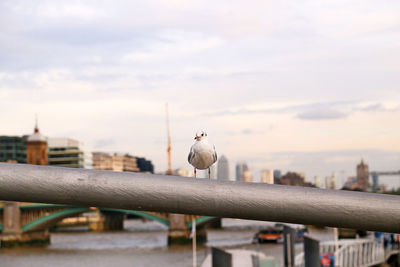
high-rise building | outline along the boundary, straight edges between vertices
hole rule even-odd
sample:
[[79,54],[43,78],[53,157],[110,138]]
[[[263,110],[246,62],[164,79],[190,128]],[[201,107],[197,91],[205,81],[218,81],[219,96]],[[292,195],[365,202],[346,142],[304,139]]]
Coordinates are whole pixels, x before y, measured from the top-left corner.
[[336,189],[337,178],[336,177],[336,173],[333,173],[332,176],[328,177],[326,177],[325,182],[325,188],[328,189]]
[[[249,169],[247,165],[248,164],[244,162],[240,162],[236,164],[236,181],[244,181],[244,174],[246,170],[250,170]],[[251,172],[250,173],[251,175]]]
[[0,136],[0,162],[9,162],[22,163],[26,163],[26,146],[25,144],[27,136],[22,137],[16,136]]
[[261,182],[270,184],[274,184],[274,174],[273,170],[269,169],[266,169],[261,171]]
[[363,159],[362,159],[360,164],[357,165],[357,187],[363,191],[367,191],[369,184],[369,169],[368,165],[364,163]]
[[92,161],[92,157],[91,153],[84,152],[82,144],[78,141],[73,139],[67,138],[49,138],[48,142],[49,148],[48,159],[49,165],[55,166],[77,168],[86,168],[91,169],[93,164]]
[[48,157],[47,138],[40,133],[38,128],[37,121],[34,129],[34,133],[30,135],[26,138],[26,161],[28,164],[41,165],[47,165],[48,163]]
[[132,156],[128,154],[122,154],[116,153],[112,155],[107,153],[101,152],[93,152],[93,169],[118,171],[139,172],[139,169],[137,163],[136,157]]
[[273,172],[274,180],[274,184],[280,184],[281,175],[281,171],[279,170],[274,170]]
[[314,176],[314,183],[316,187],[321,188],[322,186],[321,181],[321,177],[317,175],[318,176]]
[[217,168],[217,179],[220,180],[229,180],[229,164],[227,158],[223,155],[218,159]]
[[[213,180],[217,179],[217,164],[214,164],[210,166],[210,179],[215,179]],[[207,177],[205,178],[208,178],[208,174]]]

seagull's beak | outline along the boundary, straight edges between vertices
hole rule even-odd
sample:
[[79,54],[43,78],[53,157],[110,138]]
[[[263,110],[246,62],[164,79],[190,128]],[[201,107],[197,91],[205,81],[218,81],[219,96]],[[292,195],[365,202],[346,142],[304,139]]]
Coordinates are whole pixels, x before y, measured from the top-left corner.
[[198,140],[200,137],[199,136],[195,136],[195,140]]

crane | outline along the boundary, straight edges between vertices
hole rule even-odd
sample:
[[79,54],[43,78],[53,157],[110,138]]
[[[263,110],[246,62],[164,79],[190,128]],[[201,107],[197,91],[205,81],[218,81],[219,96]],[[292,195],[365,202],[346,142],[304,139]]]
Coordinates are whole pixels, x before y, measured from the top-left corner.
[[167,175],[172,175],[171,158],[171,142],[169,126],[169,120],[168,107],[168,103],[166,103],[166,119],[167,135],[168,145],[167,147],[168,163]]

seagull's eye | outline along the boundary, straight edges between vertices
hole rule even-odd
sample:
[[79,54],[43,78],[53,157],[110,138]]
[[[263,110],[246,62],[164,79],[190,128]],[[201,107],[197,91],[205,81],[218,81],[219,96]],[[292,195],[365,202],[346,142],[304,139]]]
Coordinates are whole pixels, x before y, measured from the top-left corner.
[[203,132],[201,135],[202,136],[204,136]]

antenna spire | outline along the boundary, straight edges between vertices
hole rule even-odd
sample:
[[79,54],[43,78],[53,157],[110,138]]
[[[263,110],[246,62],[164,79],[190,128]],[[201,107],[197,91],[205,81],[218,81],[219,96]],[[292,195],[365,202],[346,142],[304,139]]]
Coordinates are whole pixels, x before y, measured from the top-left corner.
[[171,140],[170,136],[169,121],[168,107],[168,103],[166,103],[166,119],[167,135],[168,145],[167,149],[168,157],[168,166],[167,175],[172,175],[171,158]]
[[36,113],[35,115],[35,124],[34,133],[38,133],[39,132],[38,123],[38,117]]

